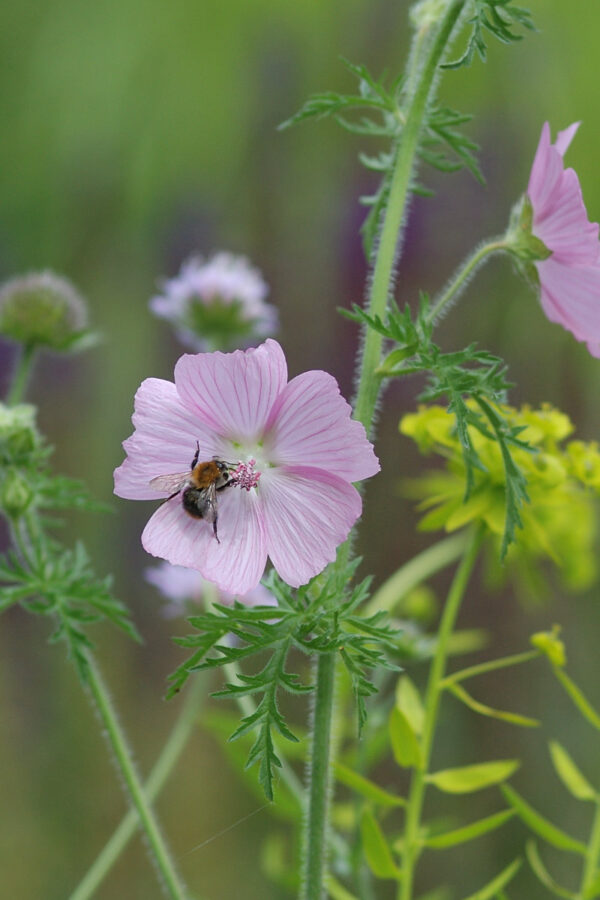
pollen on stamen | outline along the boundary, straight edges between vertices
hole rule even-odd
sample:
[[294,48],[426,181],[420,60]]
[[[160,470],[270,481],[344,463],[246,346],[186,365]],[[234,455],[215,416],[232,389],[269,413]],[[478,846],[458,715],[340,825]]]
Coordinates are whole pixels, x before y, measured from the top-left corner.
[[256,459],[250,459],[245,463],[240,461],[236,468],[230,471],[230,480],[235,484],[249,492],[251,488],[257,487],[261,472],[253,470],[256,464]]

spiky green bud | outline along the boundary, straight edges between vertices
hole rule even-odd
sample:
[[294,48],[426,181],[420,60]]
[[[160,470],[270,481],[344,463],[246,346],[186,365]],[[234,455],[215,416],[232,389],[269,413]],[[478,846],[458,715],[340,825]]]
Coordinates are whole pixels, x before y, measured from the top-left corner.
[[87,308],[84,300],[69,281],[50,272],[40,272],[17,277],[6,282],[0,290],[0,334],[29,347],[45,347],[59,351],[73,350],[87,335]]

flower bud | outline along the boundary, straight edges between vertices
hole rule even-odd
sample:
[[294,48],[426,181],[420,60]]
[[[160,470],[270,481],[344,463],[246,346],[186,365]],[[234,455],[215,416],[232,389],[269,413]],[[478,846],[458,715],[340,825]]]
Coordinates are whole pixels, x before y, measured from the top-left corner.
[[564,644],[559,637],[561,629],[559,625],[554,625],[551,632],[538,632],[531,636],[530,643],[536,648],[546,655],[552,664],[561,668],[566,665],[566,654]]
[[61,351],[72,349],[86,333],[87,311],[84,300],[69,281],[50,272],[41,272],[17,277],[5,283],[0,290],[0,334],[29,347],[42,346]]
[[33,498],[33,491],[24,476],[15,468],[8,468],[0,481],[0,506],[9,518],[14,518],[24,513],[30,504]]
[[35,422],[36,411],[34,406],[25,404],[9,407],[0,402],[0,464],[7,465],[24,463],[28,459],[38,443],[38,435]]

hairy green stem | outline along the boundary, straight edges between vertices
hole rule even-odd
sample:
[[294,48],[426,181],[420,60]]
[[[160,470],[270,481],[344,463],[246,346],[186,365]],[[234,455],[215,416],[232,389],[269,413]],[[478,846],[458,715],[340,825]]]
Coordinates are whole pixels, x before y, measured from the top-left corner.
[[590,888],[598,872],[600,859],[600,799],[596,799],[594,818],[584,865],[580,892],[583,897],[586,891]]
[[17,361],[12,382],[4,402],[9,406],[13,406],[23,402],[25,391],[32,371],[35,355],[35,347],[32,345],[24,345]]
[[169,851],[161,834],[153,811],[149,803],[136,770],[125,738],[112,704],[111,698],[93,658],[88,655],[88,683],[89,691],[95,702],[113,751],[141,825],[145,832],[165,890],[172,900],[186,900],[187,895],[176,872]]
[[[428,51],[412,96],[406,120],[397,149],[388,198],[379,238],[367,311],[370,316],[384,316],[387,306],[397,258],[400,235],[413,176],[417,150],[428,107],[433,95],[438,67],[448,47],[452,33],[467,0],[454,0],[449,3],[439,26],[435,39],[425,45]],[[370,434],[381,380],[375,373],[380,363],[383,336],[370,327],[366,332],[362,353],[359,382],[354,415]]]
[[[151,803],[159,794],[176,764],[197,722],[198,715],[205,698],[206,678],[196,677],[186,694],[180,713],[170,734],[144,786],[144,792]],[[131,839],[139,828],[139,817],[135,809],[130,809],[117,828],[82,880],[70,896],[68,900],[89,900],[97,890]]]
[[441,619],[436,648],[430,671],[425,701],[425,715],[421,745],[422,762],[420,767],[413,772],[406,811],[406,820],[403,856],[403,878],[399,885],[398,900],[412,900],[413,882],[415,868],[419,853],[420,823],[426,784],[426,780],[437,722],[442,685],[448,652],[449,642],[466,589],[477,558],[482,538],[481,529],[473,531],[451,586]]
[[[449,0],[448,5],[430,41],[424,40],[423,30],[418,31],[414,41],[423,52],[423,63],[416,59],[416,46],[411,57],[415,76],[407,117],[397,146],[391,182],[376,253],[367,312],[372,316],[384,316],[387,306],[397,258],[399,242],[413,175],[420,136],[434,89],[436,74],[466,0]],[[302,900],[321,900],[324,894],[324,886],[329,808],[329,780],[332,713],[335,682],[335,655],[323,654],[319,658],[311,749],[308,807],[303,835],[305,857],[301,891]],[[367,435],[371,432],[381,378],[375,373],[381,358],[382,336],[373,329],[366,329],[359,366],[359,380],[353,416],[364,425]],[[340,567],[346,563],[350,554],[350,540],[339,548],[336,566]]]
[[324,895],[324,881],[327,847],[327,833],[330,784],[330,753],[331,731],[335,682],[336,653],[324,653],[319,656],[317,668],[316,691],[313,718],[311,757],[309,763],[309,800],[304,833],[304,868],[301,897],[305,900],[321,900]]
[[497,238],[478,246],[459,268],[439,297],[433,304],[428,314],[428,321],[434,322],[451,302],[456,300],[476,270],[490,254],[506,249],[507,245],[505,238]]

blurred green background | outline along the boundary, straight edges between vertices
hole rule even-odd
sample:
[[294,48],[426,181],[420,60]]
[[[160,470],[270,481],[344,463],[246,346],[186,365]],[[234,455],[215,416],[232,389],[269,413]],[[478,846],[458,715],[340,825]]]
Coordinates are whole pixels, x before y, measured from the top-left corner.
[[[279,134],[275,127],[316,90],[354,88],[338,56],[395,74],[402,68],[408,43],[407,3],[388,0],[278,0],[171,0],[11,1],[0,11],[0,277],[49,267],[71,278],[89,299],[93,321],[106,339],[85,357],[41,359],[29,397],[40,405],[40,422],[55,448],[56,469],[88,480],[93,494],[106,501],[112,498],[112,469],[122,461],[121,441],[130,433],[133,393],[146,375],[170,378],[180,350],[164,324],[150,317],[146,305],[160,278],[174,274],[188,253],[227,249],[246,254],[263,271],[279,310],[291,375],[313,367],[331,370],[347,396],[352,394],[357,331],[335,308],[362,300],[366,270],[357,231],[365,212],[356,201],[375,184],[356,159],[358,150],[373,150],[329,123],[310,124]],[[600,117],[595,76],[600,6],[533,0],[529,5],[540,32],[511,48],[492,43],[488,63],[447,75],[440,94],[447,105],[477,114],[468,134],[479,143],[487,187],[479,187],[468,174],[421,173],[438,195],[412,203],[397,290],[399,301],[414,300],[419,288],[435,292],[478,239],[503,231],[511,205],[524,189],[542,124],[548,118],[554,132],[581,118],[583,125],[567,157],[580,176],[591,220],[600,219],[600,182],[597,176]],[[0,633],[0,698],[1,896],[17,900],[64,900],[126,809],[96,721],[60,648],[47,646],[45,624],[15,610],[4,616]],[[136,647],[108,629],[98,632],[99,653],[143,773],[159,752],[180,701],[163,702],[166,676],[182,657],[169,638],[187,627],[161,618],[159,597],[142,579],[148,560],[138,539],[151,507],[114,499],[115,516],[71,518],[64,537],[83,536],[101,572],[115,571],[117,594],[130,605],[146,644]],[[447,350],[475,341],[506,358],[515,383],[513,402],[550,400],[572,414],[581,437],[593,440],[598,434],[599,363],[568,335],[546,321],[534,297],[503,260],[492,260],[442,327],[440,337]],[[289,896],[265,879],[259,861],[265,836],[281,827],[266,809],[196,852],[187,852],[260,806],[234,776],[211,735],[196,734],[158,807],[188,883],[209,900]],[[549,736],[568,744],[589,778],[600,784],[600,738],[574,716],[564,696],[542,667],[495,677],[484,685],[488,702],[544,718],[545,728],[535,733],[489,723],[449,702],[437,755],[442,766],[513,755],[525,761],[514,783],[563,828],[586,836],[590,819],[554,780],[545,745]],[[369,484],[361,540],[366,567],[380,581],[433,538],[413,533],[417,516],[396,485],[421,465],[410,441],[397,435],[397,418],[413,407],[418,386],[410,381],[389,390],[378,422],[378,450],[385,474]],[[532,630],[563,622],[572,672],[599,706],[597,590],[577,599],[554,594],[543,607],[522,608],[510,592],[488,595],[474,589],[467,601],[462,624],[490,629],[492,655],[523,649]],[[457,898],[473,891],[519,853],[526,832],[516,825],[465,849],[460,866],[451,850],[440,854],[436,872],[423,872],[423,890],[447,876]],[[101,900],[160,896],[141,841],[135,840],[97,895]],[[543,897],[544,891],[525,872],[509,891],[513,900]],[[499,807],[492,790],[473,802],[470,819]],[[572,885],[577,872],[571,859],[559,860],[553,870]],[[7,386],[13,349],[3,344],[0,375]],[[396,769],[381,774],[387,785],[396,785]]]

